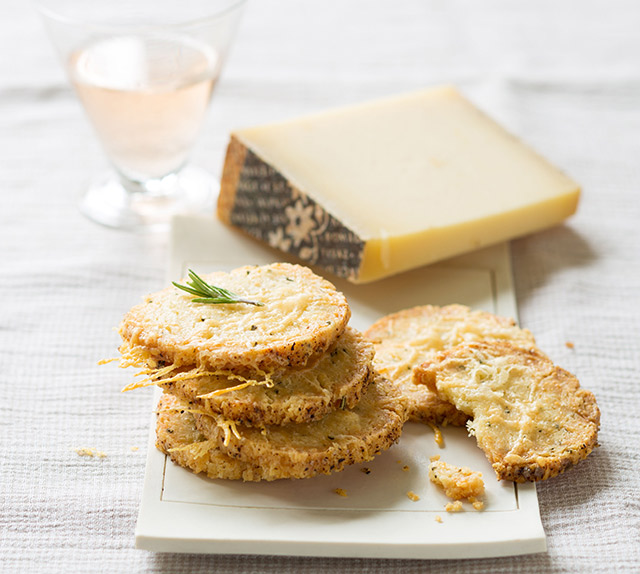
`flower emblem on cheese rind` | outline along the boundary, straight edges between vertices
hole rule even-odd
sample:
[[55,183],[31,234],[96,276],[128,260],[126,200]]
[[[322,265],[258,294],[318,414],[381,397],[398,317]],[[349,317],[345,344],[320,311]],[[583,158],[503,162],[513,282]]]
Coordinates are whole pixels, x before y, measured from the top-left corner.
[[355,277],[362,257],[364,243],[358,236],[311,198],[289,183],[280,173],[248,149],[238,183],[234,205],[229,215],[230,223],[255,237],[282,251],[291,253],[310,263],[324,268],[342,277]]
[[289,222],[285,229],[286,233],[293,241],[293,245],[297,248],[303,241],[307,240],[312,230],[316,227],[316,223],[313,218],[314,206],[312,205],[305,206],[301,200],[297,200],[294,205],[285,207],[285,214]]
[[279,227],[274,230],[268,233],[268,241],[269,245],[273,247],[284,251],[288,251],[291,247],[291,239],[286,237],[284,233],[284,229],[281,227]]

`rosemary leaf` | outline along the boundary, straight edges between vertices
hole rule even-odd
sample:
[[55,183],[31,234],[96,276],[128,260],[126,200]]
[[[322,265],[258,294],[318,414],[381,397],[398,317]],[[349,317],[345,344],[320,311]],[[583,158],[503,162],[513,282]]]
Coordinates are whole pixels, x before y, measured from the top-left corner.
[[192,302],[207,304],[230,304],[241,303],[259,306],[263,306],[263,303],[242,298],[238,295],[226,289],[212,285],[207,283],[192,270],[190,268],[188,272],[190,280],[185,286],[175,282],[172,282],[174,286],[186,292],[195,296]]

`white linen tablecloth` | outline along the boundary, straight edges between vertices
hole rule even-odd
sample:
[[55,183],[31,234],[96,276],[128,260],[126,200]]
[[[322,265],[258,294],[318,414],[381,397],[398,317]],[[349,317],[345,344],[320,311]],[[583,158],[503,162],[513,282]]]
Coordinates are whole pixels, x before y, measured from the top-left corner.
[[[76,209],[80,190],[106,163],[47,40],[41,23],[29,3],[3,0],[0,27],[0,179],[2,183],[0,303],[0,572],[151,572],[174,573],[427,572],[640,572],[640,256],[640,3],[634,0],[403,0],[395,3],[378,0],[255,0],[250,2],[193,158],[196,163],[219,174],[228,133],[233,128],[444,83],[454,83],[481,107],[584,185],[580,211],[564,225],[513,242],[513,259],[521,323],[533,331],[543,349],[595,393],[602,411],[601,447],[568,474],[538,485],[541,513],[549,548],[546,554],[470,561],[426,561],[155,554],[133,549],[133,535],[142,482],[152,392],[118,393],[130,375],[112,366],[97,367],[96,360],[115,355],[119,339],[114,330],[124,312],[146,293],[164,286],[168,237],[128,234],[104,229],[84,219]],[[79,457],[74,448],[91,446],[107,454],[104,459]]]

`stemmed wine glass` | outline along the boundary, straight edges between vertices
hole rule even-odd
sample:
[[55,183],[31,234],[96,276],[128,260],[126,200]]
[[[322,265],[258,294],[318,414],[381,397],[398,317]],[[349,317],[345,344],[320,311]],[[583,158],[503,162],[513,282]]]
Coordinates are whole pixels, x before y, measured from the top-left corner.
[[74,88],[113,168],[112,172],[94,181],[82,197],[81,210],[90,218],[107,226],[137,231],[166,229],[175,213],[213,209],[213,191],[218,182],[206,171],[185,165],[204,119],[211,95],[234,35],[245,0],[37,0],[37,5]]

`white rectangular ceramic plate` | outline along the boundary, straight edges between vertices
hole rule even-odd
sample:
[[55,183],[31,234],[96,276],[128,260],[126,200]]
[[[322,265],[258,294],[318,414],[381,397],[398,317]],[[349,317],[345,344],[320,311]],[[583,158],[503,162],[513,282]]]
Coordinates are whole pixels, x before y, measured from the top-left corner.
[[[246,483],[207,479],[176,466],[154,447],[155,435],[152,423],[143,495],[136,531],[136,547],[163,552],[217,553],[400,558],[465,558],[523,554],[545,551],[546,545],[534,484],[500,483],[482,453],[463,428],[444,427],[444,448],[437,447],[431,427],[408,422],[399,443],[369,463],[351,467],[340,473],[303,480],[285,480],[268,483]],[[355,285],[329,277],[346,295],[352,308],[352,325],[363,330],[382,315],[415,305],[460,303],[508,316],[517,316],[507,243],[371,284]],[[174,221],[169,277],[174,280],[184,277],[188,268],[203,272],[288,259],[284,255],[227,228],[212,218],[180,218]],[[437,454],[446,461],[482,471],[486,486],[485,509],[479,513],[466,503],[464,513],[448,513],[443,509],[448,499],[427,478],[428,457]],[[348,496],[338,496],[335,489],[343,489]],[[408,492],[416,493],[418,500],[409,499]]]

